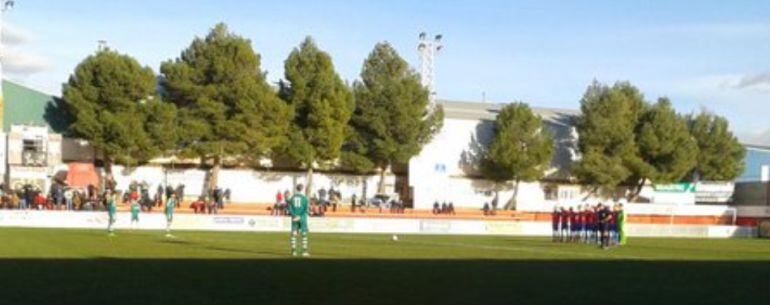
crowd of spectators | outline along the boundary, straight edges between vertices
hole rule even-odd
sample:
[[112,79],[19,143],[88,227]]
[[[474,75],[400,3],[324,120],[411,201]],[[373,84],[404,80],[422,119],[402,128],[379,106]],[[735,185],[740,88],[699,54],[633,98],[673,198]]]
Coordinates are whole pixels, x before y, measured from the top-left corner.
[[[393,198],[387,196],[379,195],[373,197],[368,200],[364,198],[359,198],[356,194],[352,194],[350,198],[350,203],[349,212],[356,213],[364,213],[368,210],[375,209],[381,213],[387,211],[391,213],[403,213],[405,209],[403,201]],[[326,189],[322,188],[310,195],[310,216],[324,217],[328,211],[335,212],[343,209],[342,193],[332,187]],[[288,202],[292,195],[288,189],[282,192],[278,190],[275,195],[275,200],[271,208],[271,214],[282,216],[288,214]]]
[[445,202],[439,203],[438,201],[434,202],[432,213],[435,215],[455,215],[455,210],[453,202],[448,202],[450,203]]
[[[39,210],[99,211],[106,210],[107,204],[104,191],[100,191],[95,185],[89,185],[84,188],[75,188],[54,182],[50,188],[49,192],[45,193],[38,187],[32,184],[28,184],[6,191],[6,186],[0,185],[0,208],[4,209]],[[165,186],[159,185],[152,194],[147,182],[132,181],[126,190],[116,191],[123,204],[129,204],[138,203],[142,211],[149,212],[156,208],[160,208],[173,194],[178,198],[185,198],[185,184],[180,184],[176,186],[169,185]],[[190,207],[196,213],[203,213],[216,214],[218,210],[224,209],[225,202],[229,202],[231,193],[229,189],[216,188],[204,196],[200,196],[197,200],[192,202]],[[178,200],[176,206],[180,208],[182,200]]]

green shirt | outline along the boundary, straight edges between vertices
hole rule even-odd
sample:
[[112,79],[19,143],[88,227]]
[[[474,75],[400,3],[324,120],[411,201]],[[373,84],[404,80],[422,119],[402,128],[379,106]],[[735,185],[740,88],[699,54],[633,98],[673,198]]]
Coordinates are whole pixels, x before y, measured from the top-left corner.
[[288,208],[289,206],[289,213],[294,217],[299,217],[303,219],[307,217],[309,209],[309,202],[307,197],[301,194],[296,194],[290,198]]
[[133,217],[139,216],[138,215],[140,211],[140,207],[138,203],[135,203],[131,204],[131,213]]

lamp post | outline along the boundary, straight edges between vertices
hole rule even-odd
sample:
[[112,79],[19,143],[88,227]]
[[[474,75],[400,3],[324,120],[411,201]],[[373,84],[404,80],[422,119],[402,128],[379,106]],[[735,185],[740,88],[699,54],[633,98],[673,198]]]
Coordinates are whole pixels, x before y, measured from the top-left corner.
[[429,93],[429,109],[432,110],[435,106],[436,94],[434,80],[434,60],[436,55],[442,48],[442,35],[435,35],[433,39],[429,39],[427,33],[423,32],[419,34],[418,53],[419,51],[421,66],[420,68],[421,80],[422,85],[428,89]]
[[1,5],[0,10],[0,132],[4,125],[3,117],[4,115],[4,98],[2,86],[3,76],[2,70],[2,66],[5,60],[5,49],[2,43],[3,22],[2,18],[6,11],[10,10],[14,5],[14,0],[1,0],[0,5]]

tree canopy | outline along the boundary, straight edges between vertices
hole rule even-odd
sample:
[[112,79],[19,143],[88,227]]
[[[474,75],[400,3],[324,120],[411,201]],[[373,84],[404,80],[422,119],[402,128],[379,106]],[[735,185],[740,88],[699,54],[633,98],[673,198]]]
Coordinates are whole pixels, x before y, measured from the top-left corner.
[[696,142],[689,132],[686,119],[675,112],[668,98],[662,98],[642,115],[637,133],[637,140],[641,156],[646,165],[645,177],[656,183],[660,184],[680,182],[689,174],[695,165],[699,150]]
[[697,179],[709,181],[728,181],[733,180],[739,176],[745,168],[744,158],[746,153],[745,149],[734,134],[729,130],[729,123],[725,118],[704,111],[697,115],[689,115],[687,118],[689,130],[692,136],[695,140],[700,153],[697,156],[697,161],[693,169],[693,174]]
[[195,38],[188,48],[183,51],[179,58],[161,63],[162,79],[161,83],[167,98],[179,107],[180,127],[180,153],[189,156],[198,156],[205,160],[211,160],[213,165],[209,187],[216,187],[216,178],[223,156],[231,156],[239,160],[255,163],[285,143],[290,120],[290,108],[278,98],[276,93],[265,80],[265,75],[260,69],[260,56],[252,49],[250,41],[229,32],[226,25],[219,23],[203,38]]
[[577,120],[576,125],[579,137],[578,145],[582,158],[573,166],[573,172],[581,182],[606,190],[614,191],[616,187],[632,180],[638,180],[644,177],[645,164],[639,154],[639,150],[635,138],[636,127],[645,109],[645,103],[642,95],[635,87],[625,82],[620,82],[611,87],[595,82],[590,85],[581,101],[581,115]]
[[[297,161],[308,169],[308,182],[312,176],[312,171],[316,162],[330,163],[337,160],[340,156],[340,151],[345,139],[347,128],[354,106],[352,93],[336,72],[330,56],[318,48],[312,38],[307,37],[300,45],[291,52],[285,63],[285,81],[280,82],[280,97],[292,107],[293,115],[291,137],[285,150],[288,156]],[[311,186],[309,181],[306,189],[310,192]]]
[[[428,142],[441,126],[444,111],[439,106],[434,110],[428,109],[428,90],[421,85],[419,77],[388,43],[378,43],[365,61],[361,73],[361,80],[354,83],[354,92],[356,107],[350,122],[351,130],[346,152],[354,156],[363,156],[383,173],[390,165],[396,163],[406,163],[410,158],[419,153],[423,145]],[[384,176],[381,176],[379,191],[382,192],[384,187]],[[349,156],[348,160],[361,161]],[[359,166],[367,162],[358,162]]]
[[487,178],[499,182],[514,181],[514,195],[508,208],[515,203],[520,181],[534,181],[542,178],[554,153],[554,145],[552,137],[540,118],[534,114],[528,105],[523,103],[514,103],[505,105],[495,119],[494,128],[494,136],[489,146],[483,153],[480,166],[482,174]]
[[175,133],[173,127],[168,127],[174,116],[175,110],[173,106],[156,99],[156,77],[150,68],[141,66],[134,58],[108,49],[102,49],[95,54],[87,57],[78,65],[63,88],[63,103],[71,122],[70,130],[74,136],[88,140],[104,160],[107,173],[111,176],[111,166],[113,162],[128,164],[137,164],[146,161],[163,153],[173,145]]

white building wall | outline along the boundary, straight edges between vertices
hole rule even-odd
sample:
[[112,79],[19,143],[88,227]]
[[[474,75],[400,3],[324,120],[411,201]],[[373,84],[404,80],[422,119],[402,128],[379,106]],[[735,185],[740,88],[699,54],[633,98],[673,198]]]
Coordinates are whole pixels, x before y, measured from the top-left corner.
[[[445,118],[443,127],[430,143],[423,147],[421,153],[412,159],[409,164],[410,176],[410,184],[413,188],[414,204],[415,209],[430,209],[435,201],[444,202],[453,202],[455,207],[468,208],[481,208],[485,202],[491,202],[494,196],[494,184],[486,180],[468,178],[463,166],[467,164],[463,156],[473,155],[472,143],[486,140],[475,137],[488,137],[482,129],[477,130],[481,121],[474,120]],[[538,204],[544,202],[544,196],[540,183],[521,183],[517,200],[521,204]],[[509,188],[499,193],[499,208],[509,201],[513,195],[513,190]]]
[[[306,173],[299,172],[257,171],[248,169],[221,169],[218,178],[218,183],[221,188],[231,190],[231,201],[239,203],[273,203],[277,191],[291,190],[298,183],[306,184]],[[149,185],[152,195],[159,185],[171,185],[175,187],[180,184],[185,184],[185,196],[189,199],[197,197],[202,193],[206,175],[206,171],[199,169],[167,169],[157,166],[144,166],[127,170],[122,166],[113,166],[113,175],[119,190],[126,190],[132,181],[145,182]],[[361,199],[365,183],[367,186],[367,194],[370,198],[375,192],[379,179],[379,175],[363,176],[336,174],[314,173],[312,186],[314,190],[333,188],[341,192],[344,200],[348,201],[354,193]],[[386,184],[393,184],[395,176],[386,176]]]

